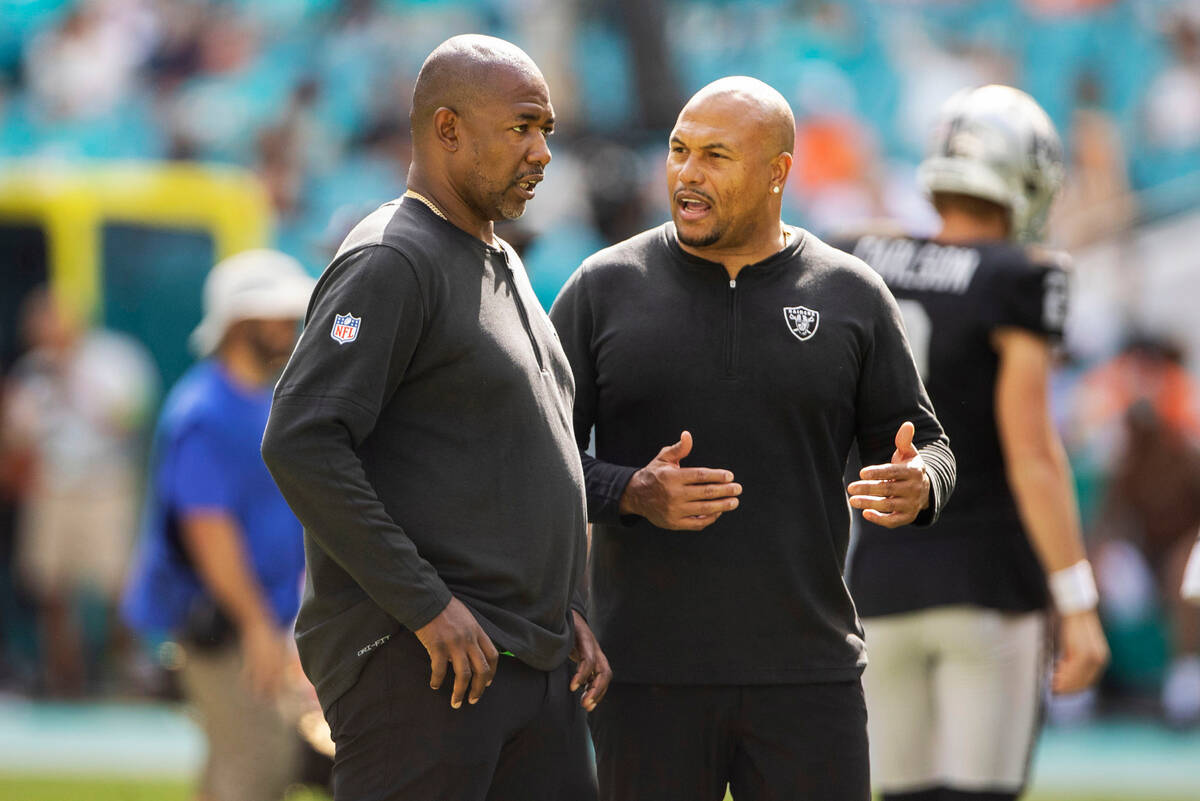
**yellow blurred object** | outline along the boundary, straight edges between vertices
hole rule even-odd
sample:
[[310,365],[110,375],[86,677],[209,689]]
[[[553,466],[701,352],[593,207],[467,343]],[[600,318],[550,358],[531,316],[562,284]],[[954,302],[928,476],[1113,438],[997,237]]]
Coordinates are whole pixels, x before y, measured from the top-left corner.
[[0,162],[0,249],[6,256],[0,276],[0,358],[1,368],[20,350],[18,322],[21,299],[36,285],[46,282],[63,307],[79,319],[130,334],[149,347],[165,385],[169,386],[193,360],[186,343],[188,333],[200,320],[202,283],[213,264],[235,253],[271,243],[272,213],[266,189],[252,173],[238,167],[181,162],[99,162],[92,164],[64,164],[35,161]]
[[0,220],[40,225],[47,234],[49,280],[54,290],[87,319],[93,318],[100,298],[101,252],[99,231],[105,223],[120,222],[154,227],[200,229],[211,235],[217,260],[249,248],[262,246],[270,240],[271,214],[266,191],[251,173],[234,167],[188,163],[122,162],[83,166],[20,162],[0,170]]

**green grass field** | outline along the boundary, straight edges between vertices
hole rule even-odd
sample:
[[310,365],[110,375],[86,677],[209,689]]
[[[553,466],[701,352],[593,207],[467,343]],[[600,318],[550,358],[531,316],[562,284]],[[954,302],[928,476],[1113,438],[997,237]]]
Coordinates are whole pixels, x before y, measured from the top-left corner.
[[[203,736],[180,705],[143,703],[66,704],[33,702],[0,698],[0,801],[192,801],[190,777],[203,758]],[[1200,801],[1197,767],[1200,763],[1200,730],[1181,732],[1168,730],[1149,719],[1116,719],[1072,727],[1048,727],[1040,740],[1033,772],[1033,790],[1027,801]],[[287,801],[330,801],[325,795],[299,789]]]
[[[190,801],[189,785],[185,782],[105,778],[101,779],[0,776],[0,799],[7,801]],[[1052,795],[1033,794],[1026,797],[1025,801],[1184,801],[1183,797],[1131,796],[1125,794],[1109,796],[1084,795],[1072,796],[1056,793]],[[288,796],[288,801],[329,801],[327,796],[306,790],[298,790]],[[728,795],[726,801],[733,801]]]
[[[191,786],[188,782],[109,778],[88,778],[84,777],[54,778],[31,776],[0,776],[0,799],[7,801],[192,801]],[[299,789],[287,796],[287,801],[329,801],[329,796],[304,789]]]

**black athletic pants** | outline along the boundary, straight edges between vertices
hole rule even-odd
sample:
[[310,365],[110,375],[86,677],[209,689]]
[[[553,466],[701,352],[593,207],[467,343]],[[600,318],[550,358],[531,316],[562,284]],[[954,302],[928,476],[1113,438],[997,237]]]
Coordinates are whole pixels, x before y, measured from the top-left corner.
[[602,801],[723,801],[728,784],[736,801],[870,801],[870,789],[865,700],[859,680],[838,683],[754,686],[647,685],[615,683],[589,719],[597,754],[600,794]]
[[327,714],[336,747],[333,783],[335,801],[596,801],[596,791],[587,739],[586,716],[576,693],[569,692],[572,663],[547,674],[503,655],[493,682],[475,706],[465,702],[458,710],[450,708],[452,671],[438,692],[429,688],[430,666],[428,654],[413,633],[401,632],[371,655],[357,683],[331,705]]

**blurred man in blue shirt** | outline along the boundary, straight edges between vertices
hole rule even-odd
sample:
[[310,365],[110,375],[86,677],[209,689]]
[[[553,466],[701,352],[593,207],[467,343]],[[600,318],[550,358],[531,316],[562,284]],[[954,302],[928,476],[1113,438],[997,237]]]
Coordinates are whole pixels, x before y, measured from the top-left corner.
[[263,801],[280,798],[295,773],[299,753],[295,732],[280,715],[275,700],[290,662],[290,631],[298,606],[304,559],[301,527],[274,485],[259,453],[275,380],[291,352],[313,283],[294,259],[272,250],[251,250],[226,259],[211,271],[204,288],[205,318],[192,335],[192,346],[204,358],[182,377],[168,396],[158,426],[141,550],[123,603],[124,616],[133,627],[145,633],[170,632],[184,646],[185,659],[181,675],[184,690],[199,714],[210,747],[198,794],[204,801]]

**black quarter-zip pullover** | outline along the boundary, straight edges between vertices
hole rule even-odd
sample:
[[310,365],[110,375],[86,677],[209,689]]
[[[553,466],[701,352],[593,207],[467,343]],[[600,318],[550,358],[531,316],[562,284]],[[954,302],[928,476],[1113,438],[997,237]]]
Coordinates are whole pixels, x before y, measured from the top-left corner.
[[583,478],[572,434],[572,374],[552,327],[537,301],[517,255],[505,244],[491,248],[415,202],[387,203],[355,228],[316,286],[299,343],[278,384],[263,444],[264,461],[304,528],[308,579],[295,631],[302,663],[325,708],[354,683],[371,652],[402,627],[415,631],[435,617],[454,595],[472,611],[495,645],[538,670],[554,670],[566,660],[572,637],[570,606],[583,572],[587,549]]
[[[913,363],[896,303],[878,276],[858,260],[793,227],[790,245],[730,280],[724,268],[683,251],[669,223],[595,254],[571,277],[550,312],[576,376],[575,437],[582,452],[595,428],[595,456],[583,454],[590,517],[593,522],[590,622],[611,661],[615,681],[702,684],[808,683],[856,678],[865,664],[861,627],[842,577],[848,541],[849,511],[843,479],[848,453],[856,441],[867,463],[890,462],[897,428],[908,419],[916,425],[915,441],[929,468],[934,498],[919,522],[931,522],[954,487],[954,460]],[[700,532],[663,531],[640,517],[620,518],[618,502],[631,475],[687,429],[695,446],[683,465],[730,469],[744,488],[739,507]]]

